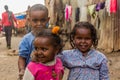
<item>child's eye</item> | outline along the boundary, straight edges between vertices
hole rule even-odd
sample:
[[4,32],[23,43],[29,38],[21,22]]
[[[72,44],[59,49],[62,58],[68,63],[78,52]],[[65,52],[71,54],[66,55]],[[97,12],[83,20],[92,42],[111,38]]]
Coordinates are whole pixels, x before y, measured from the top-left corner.
[[42,48],[43,51],[47,51],[49,49],[46,48]]
[[90,40],[92,38],[85,38],[85,40]]
[[45,48],[34,47],[36,51],[40,50],[44,51],[44,52],[48,50],[49,49]]
[[79,40],[83,38],[79,37],[77,37],[78,40],[79,38]]
[[35,47],[35,50],[38,50],[38,47]]
[[39,21],[44,22],[46,21],[46,19],[42,19]]
[[36,19],[32,19],[32,21],[36,23],[36,22],[40,20]]
[[45,22],[47,20],[45,19],[40,19],[42,20],[36,19],[32,19],[32,21],[36,23],[36,22],[40,21],[41,22]]

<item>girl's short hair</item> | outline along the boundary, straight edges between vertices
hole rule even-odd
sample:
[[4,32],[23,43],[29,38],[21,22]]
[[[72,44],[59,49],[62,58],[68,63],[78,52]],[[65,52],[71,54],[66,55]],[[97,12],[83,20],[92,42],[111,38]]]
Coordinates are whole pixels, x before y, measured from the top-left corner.
[[91,35],[93,43],[94,48],[96,48],[98,43],[97,32],[95,28],[91,23],[87,22],[77,22],[74,26],[71,33],[70,34],[70,42],[72,47],[75,48],[75,44],[73,43],[73,39],[76,33],[76,30],[79,28],[86,28],[90,30],[91,31]]

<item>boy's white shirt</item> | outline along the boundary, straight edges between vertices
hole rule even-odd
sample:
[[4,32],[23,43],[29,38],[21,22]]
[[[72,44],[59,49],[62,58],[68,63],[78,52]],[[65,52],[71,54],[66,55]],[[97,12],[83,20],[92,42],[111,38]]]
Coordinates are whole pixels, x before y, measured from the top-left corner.
[[35,80],[33,75],[32,74],[29,70],[30,69],[26,68],[23,78],[23,80]]

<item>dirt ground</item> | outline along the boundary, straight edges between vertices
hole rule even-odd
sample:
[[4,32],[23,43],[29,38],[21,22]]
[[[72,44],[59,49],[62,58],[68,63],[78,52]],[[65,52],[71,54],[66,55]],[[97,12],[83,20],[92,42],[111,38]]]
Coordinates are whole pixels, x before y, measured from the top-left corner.
[[[18,68],[17,64],[18,56],[17,57],[18,50],[18,46],[19,42],[21,39],[21,37],[14,37],[13,35],[12,40],[12,49],[9,50],[6,48],[5,37],[1,37],[0,35],[0,80],[17,80],[18,72]],[[108,64],[109,66],[110,80],[120,80],[120,52],[113,52],[115,53],[111,53],[105,54],[107,57],[109,61]],[[70,71],[66,70],[65,71],[64,79],[62,80],[66,80],[67,78],[68,72]]]

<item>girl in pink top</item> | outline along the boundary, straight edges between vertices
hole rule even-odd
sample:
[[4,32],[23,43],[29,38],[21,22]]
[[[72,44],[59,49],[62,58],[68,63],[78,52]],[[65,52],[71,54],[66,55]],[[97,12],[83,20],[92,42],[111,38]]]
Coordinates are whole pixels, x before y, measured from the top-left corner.
[[57,26],[57,28],[53,30],[49,29],[42,30],[36,37],[34,40],[34,42],[33,42],[35,50],[33,52],[31,56],[31,60],[32,60],[28,65],[25,71],[25,73],[23,77],[23,80],[62,80],[63,74],[64,73],[62,64],[61,60],[57,57],[55,56],[62,50],[63,44],[62,46],[62,41],[58,34],[59,29]]

